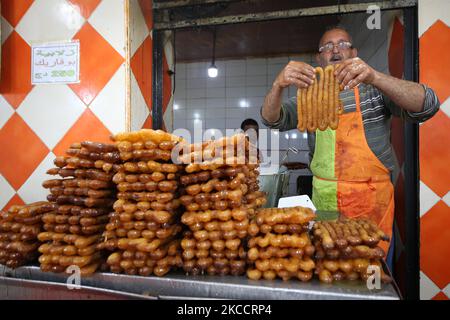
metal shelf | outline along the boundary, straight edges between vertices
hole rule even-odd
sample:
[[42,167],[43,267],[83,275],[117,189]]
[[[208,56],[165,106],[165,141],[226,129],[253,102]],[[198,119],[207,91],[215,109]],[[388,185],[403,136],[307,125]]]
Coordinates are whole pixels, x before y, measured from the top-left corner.
[[[245,277],[220,276],[186,276],[177,272],[161,278],[120,275],[105,273],[98,273],[81,280],[82,290],[94,290],[96,299],[100,297],[106,298],[155,299],[226,299],[249,300],[385,300],[400,300],[394,284],[383,284],[380,290],[369,290],[362,281],[344,281],[329,285],[321,283],[316,279],[307,283],[295,281],[284,282],[280,280],[268,281],[264,280],[258,281],[249,280]],[[23,267],[12,271],[0,265],[0,299],[18,299],[17,285],[21,284],[24,297],[46,298],[37,291],[48,290],[46,286],[55,287],[61,292],[61,299],[68,298],[70,294],[78,295],[83,292],[76,290],[69,290],[66,286],[67,276],[60,274],[44,273],[37,267]],[[11,294],[10,285],[15,287],[15,296]]]

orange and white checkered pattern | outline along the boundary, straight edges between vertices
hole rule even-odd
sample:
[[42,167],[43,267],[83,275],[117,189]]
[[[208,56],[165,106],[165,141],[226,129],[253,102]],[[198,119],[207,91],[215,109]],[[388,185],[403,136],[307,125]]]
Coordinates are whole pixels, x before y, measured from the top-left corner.
[[[56,155],[62,155],[72,142],[85,140],[108,141],[111,133],[151,126],[151,73],[152,42],[150,34],[152,1],[147,0],[2,0],[2,60],[0,93],[0,210],[15,204],[28,203],[46,198],[46,192],[40,185],[48,177],[45,172],[53,166],[52,162]],[[69,85],[31,85],[31,45],[41,43],[73,40],[80,40],[80,83]],[[171,79],[166,75],[165,84],[165,120],[170,122],[169,102],[171,98]],[[127,21],[133,21],[133,28],[128,28]],[[127,118],[127,108],[131,108],[131,116]],[[166,71],[169,65],[165,62]],[[129,83],[127,73],[131,79]]]
[[450,232],[448,228],[450,224],[450,171],[447,166],[450,161],[450,148],[448,144],[450,137],[450,73],[450,19],[450,2],[446,0],[419,0],[420,71],[420,82],[427,84],[435,90],[441,103],[441,110],[430,120],[420,126],[420,182],[421,248],[420,252],[421,268],[421,299],[448,300],[450,296]]

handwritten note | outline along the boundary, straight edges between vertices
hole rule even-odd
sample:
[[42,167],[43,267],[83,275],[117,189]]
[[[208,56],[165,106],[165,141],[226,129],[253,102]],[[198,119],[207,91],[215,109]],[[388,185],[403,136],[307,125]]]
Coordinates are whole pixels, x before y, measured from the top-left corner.
[[79,83],[80,53],[80,45],[79,41],[74,41],[72,42],[54,44],[34,45],[32,48],[32,84],[57,83],[62,83],[66,84],[75,83]]

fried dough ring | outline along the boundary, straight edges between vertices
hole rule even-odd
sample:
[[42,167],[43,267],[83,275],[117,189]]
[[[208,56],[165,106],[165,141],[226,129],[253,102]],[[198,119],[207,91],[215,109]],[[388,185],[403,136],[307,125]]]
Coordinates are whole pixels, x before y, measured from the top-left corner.
[[316,68],[316,73],[319,77],[318,100],[317,110],[318,114],[318,120],[317,125],[320,131],[325,131],[328,125],[324,117],[326,114],[326,110],[327,110],[325,102],[325,95],[327,92],[325,89],[326,81],[325,77],[325,73],[323,69],[319,67],[320,68]]
[[335,80],[334,73],[334,67],[331,65],[325,68],[325,77],[326,81],[324,89],[326,92],[326,112],[327,126],[331,126],[330,125],[333,119],[334,101],[335,103],[334,96],[334,84]]
[[[316,131],[318,126],[318,106],[320,102],[318,95],[319,87],[319,83],[317,79],[317,77],[316,76],[313,84],[312,103],[312,127],[313,131]],[[317,76],[317,69],[319,68],[316,68],[315,72]]]
[[298,118],[298,130],[304,132],[306,129],[306,107],[304,103],[303,102],[303,97],[306,91],[302,89],[298,89],[297,94],[297,98]]
[[313,101],[312,103],[313,95],[313,91],[314,85],[310,85],[307,90],[306,96],[307,120],[307,129],[309,132],[313,132],[314,131],[313,120]]

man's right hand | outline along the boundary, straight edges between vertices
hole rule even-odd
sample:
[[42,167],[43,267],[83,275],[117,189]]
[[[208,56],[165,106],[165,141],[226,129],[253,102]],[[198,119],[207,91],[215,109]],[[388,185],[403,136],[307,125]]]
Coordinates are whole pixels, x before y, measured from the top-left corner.
[[315,69],[308,64],[301,62],[291,61],[282,71],[278,76],[274,83],[274,86],[282,89],[291,86],[289,85],[294,85],[300,88],[306,88],[313,84],[315,77]]

